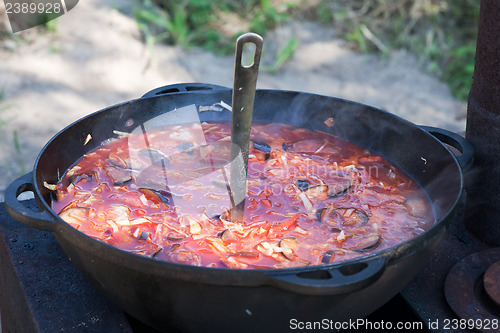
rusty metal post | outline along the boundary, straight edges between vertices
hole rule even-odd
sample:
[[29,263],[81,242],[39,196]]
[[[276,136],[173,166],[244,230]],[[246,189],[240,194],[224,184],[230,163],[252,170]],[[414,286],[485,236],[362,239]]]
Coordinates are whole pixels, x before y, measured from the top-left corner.
[[467,210],[466,223],[469,230],[484,241],[493,246],[500,246],[500,0],[481,0],[475,66],[472,85],[468,100],[466,138],[474,145],[476,152],[475,159],[467,192]]

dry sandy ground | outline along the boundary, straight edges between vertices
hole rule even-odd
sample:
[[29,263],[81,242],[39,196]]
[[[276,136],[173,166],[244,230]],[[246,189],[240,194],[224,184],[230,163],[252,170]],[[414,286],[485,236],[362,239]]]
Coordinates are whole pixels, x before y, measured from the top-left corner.
[[[202,82],[232,87],[233,56],[219,57],[197,49],[183,50],[177,47],[157,45],[152,55],[142,42],[134,19],[129,15],[133,0],[81,0],[77,7],[61,18],[57,25],[57,33],[40,35],[29,30],[23,35],[31,42],[0,41],[0,88],[4,89],[5,99],[0,105],[0,117],[7,120],[8,126],[0,127],[0,202],[6,186],[23,172],[20,167],[23,163],[26,171],[32,170],[34,161],[45,143],[66,125],[92,112],[126,100],[137,98],[152,89],[162,85],[184,82]],[[403,52],[395,52],[386,58],[352,53],[335,35],[334,31],[312,23],[295,22],[280,28],[265,38],[265,62],[273,58],[273,51],[292,36],[298,37],[300,43],[291,60],[276,74],[264,72],[259,73],[258,88],[297,90],[345,98],[381,108],[419,124],[437,126],[461,132],[465,127],[465,105],[453,100],[446,85],[421,71],[414,58]],[[16,151],[13,138],[14,130],[19,134],[20,151]]]

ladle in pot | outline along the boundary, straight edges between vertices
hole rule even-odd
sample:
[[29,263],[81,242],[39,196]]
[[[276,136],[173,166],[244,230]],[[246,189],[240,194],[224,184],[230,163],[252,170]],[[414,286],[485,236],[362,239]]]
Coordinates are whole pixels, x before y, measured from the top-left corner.
[[[231,222],[242,222],[244,217],[246,192],[247,190],[247,173],[249,149],[250,132],[251,126],[255,92],[263,42],[262,37],[254,33],[247,33],[240,36],[236,41],[235,62],[232,101],[232,112],[231,135],[232,140],[231,149],[230,181],[231,195]],[[252,64],[247,65],[242,64],[242,58],[244,46],[253,44],[255,47]]]

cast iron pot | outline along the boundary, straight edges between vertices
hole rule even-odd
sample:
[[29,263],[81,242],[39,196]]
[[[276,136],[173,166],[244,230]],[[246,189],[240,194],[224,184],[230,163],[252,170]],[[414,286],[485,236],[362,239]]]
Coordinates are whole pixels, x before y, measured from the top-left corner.
[[[120,250],[88,237],[65,223],[50,207],[50,192],[43,183],[54,184],[67,168],[83,155],[98,146],[102,141],[116,136],[112,130],[127,132],[145,122],[151,127],[169,112],[185,113],[204,121],[231,121],[230,111],[216,105],[213,111],[199,112],[199,106],[210,106],[222,102],[231,105],[231,89],[203,84],[180,84],[155,89],[141,98],[110,107],[84,117],[61,131],[48,142],[36,160],[33,171],[19,178],[10,185],[5,196],[6,209],[16,220],[33,227],[51,231],[74,265],[107,297],[127,313],[160,330],[225,332],[265,330],[277,332],[301,327],[305,322],[320,321],[329,327],[351,319],[363,318],[385,303],[404,287],[428,260],[455,215],[461,200],[463,185],[462,168],[472,163],[472,149],[466,141],[451,133],[435,128],[424,129],[393,115],[366,105],[330,97],[290,91],[258,90],[255,97],[254,122],[280,122],[334,134],[366,147],[383,156],[405,171],[423,187],[434,206],[438,222],[423,234],[389,249],[348,261],[318,266],[284,269],[246,270],[197,267],[159,261]],[[40,212],[27,209],[16,197],[25,191],[33,191]],[[458,159],[435,136],[459,149],[462,153]],[[88,134],[93,138],[85,144]]]

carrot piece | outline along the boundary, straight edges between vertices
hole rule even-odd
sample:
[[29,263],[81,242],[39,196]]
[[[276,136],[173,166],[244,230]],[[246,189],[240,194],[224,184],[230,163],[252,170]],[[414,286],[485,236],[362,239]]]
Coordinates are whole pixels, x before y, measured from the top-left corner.
[[268,199],[263,199],[259,201],[266,207],[269,208],[273,207],[272,206],[272,202]]
[[292,228],[296,223],[301,214],[297,212],[297,214],[290,218],[282,222],[275,227],[270,230],[269,234],[270,238],[275,237],[279,234]]

